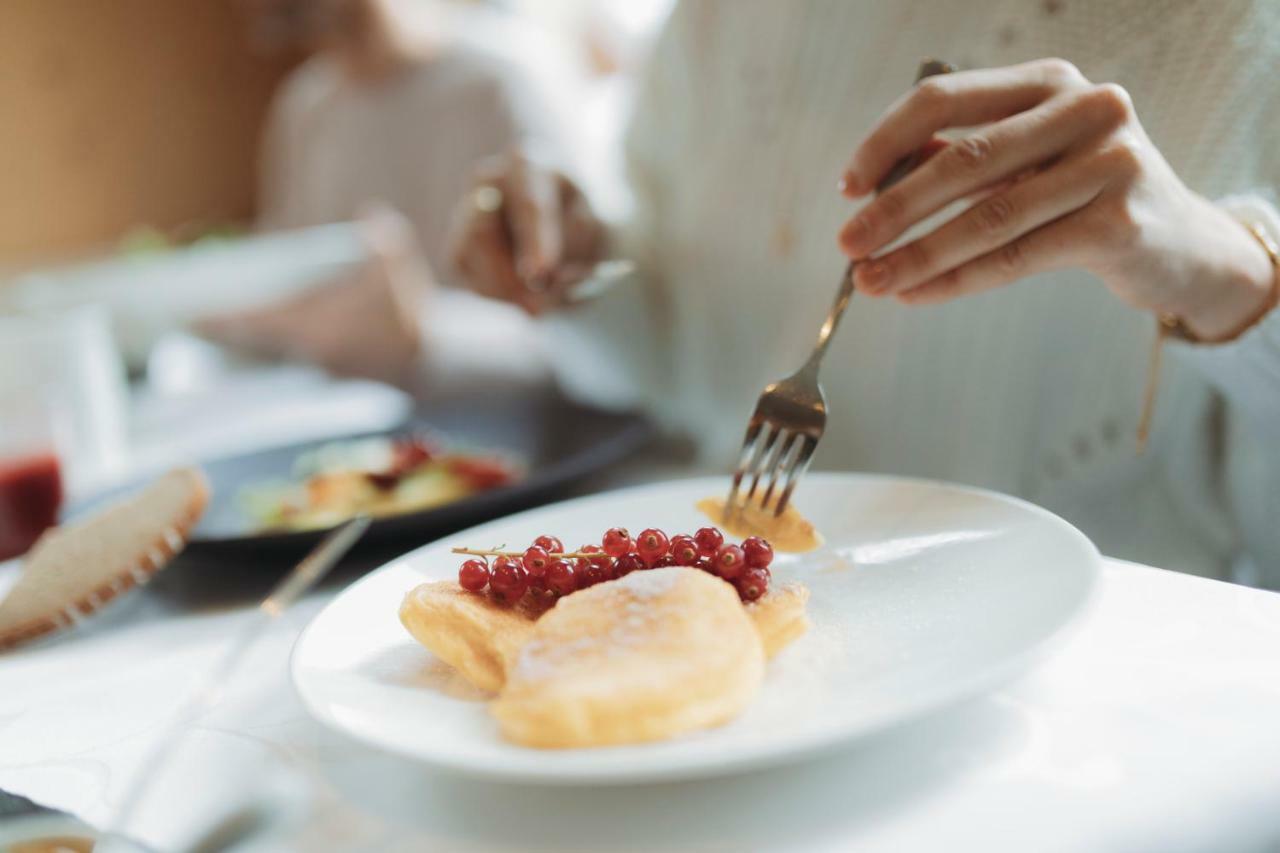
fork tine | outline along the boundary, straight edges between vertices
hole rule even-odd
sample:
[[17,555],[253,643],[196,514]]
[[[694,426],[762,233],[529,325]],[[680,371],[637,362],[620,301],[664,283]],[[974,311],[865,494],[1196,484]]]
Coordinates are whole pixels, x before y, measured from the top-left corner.
[[748,426],[744,439],[738,462],[733,475],[731,488],[725,508],[725,516],[721,523],[727,522],[728,518],[736,504],[740,485],[747,471],[747,464],[763,426],[761,421],[753,417]]
[[803,440],[795,457],[792,461],[785,488],[781,495],[775,508],[775,517],[781,515],[785,509],[799,479],[805,472],[817,447],[818,439],[812,435],[806,435]]
[[751,469],[752,479],[751,485],[744,499],[744,505],[750,502],[755,495],[763,472],[762,461],[773,449],[778,440],[784,431],[775,423],[769,423],[770,430],[765,439],[759,446],[756,454],[752,461]]
[[784,441],[779,443],[778,447],[769,465],[770,477],[767,487],[760,501],[761,509],[769,507],[769,501],[777,489],[784,470],[789,470],[789,462],[793,449],[798,446],[799,433],[792,432],[787,435]]

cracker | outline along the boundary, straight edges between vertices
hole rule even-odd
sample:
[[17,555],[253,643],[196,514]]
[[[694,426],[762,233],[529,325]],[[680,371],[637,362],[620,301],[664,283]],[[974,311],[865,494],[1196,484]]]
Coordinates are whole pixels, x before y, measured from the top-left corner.
[[147,581],[184,548],[191,531],[207,507],[210,487],[198,468],[172,470],[141,490],[98,511],[87,518],[48,530],[23,560],[21,575],[0,603],[0,650],[74,625],[125,592]]

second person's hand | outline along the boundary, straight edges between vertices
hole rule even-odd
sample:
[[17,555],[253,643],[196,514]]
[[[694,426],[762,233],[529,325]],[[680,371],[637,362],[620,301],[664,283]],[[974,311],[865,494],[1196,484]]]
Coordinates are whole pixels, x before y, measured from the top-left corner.
[[479,294],[517,304],[533,315],[561,306],[568,289],[583,278],[604,253],[606,231],[582,193],[569,178],[517,151],[485,160],[476,170],[471,191],[462,199],[455,213],[450,253],[454,266],[469,286]]

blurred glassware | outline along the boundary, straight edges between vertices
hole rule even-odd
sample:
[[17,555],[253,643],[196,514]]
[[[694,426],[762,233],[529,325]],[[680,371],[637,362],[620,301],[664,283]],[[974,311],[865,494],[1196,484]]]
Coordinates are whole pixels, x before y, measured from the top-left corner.
[[24,554],[44,531],[56,523],[63,496],[60,462],[54,444],[52,413],[42,395],[34,392],[15,391],[0,396],[0,489],[0,562]]
[[18,469],[12,477],[49,483],[51,466],[56,466],[69,493],[79,493],[123,474],[126,461],[126,388],[124,367],[112,336],[108,313],[100,307],[85,306],[67,311],[0,315],[0,456]]

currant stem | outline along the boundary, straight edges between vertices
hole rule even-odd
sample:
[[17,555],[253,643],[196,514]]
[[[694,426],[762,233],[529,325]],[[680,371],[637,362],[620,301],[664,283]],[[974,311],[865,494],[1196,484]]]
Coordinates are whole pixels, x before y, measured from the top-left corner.
[[[515,558],[522,558],[525,551],[513,551],[494,549],[477,549],[461,547],[453,547],[451,553],[475,556],[503,556]],[[549,552],[548,557],[556,559],[597,558],[604,556],[603,552]]]

